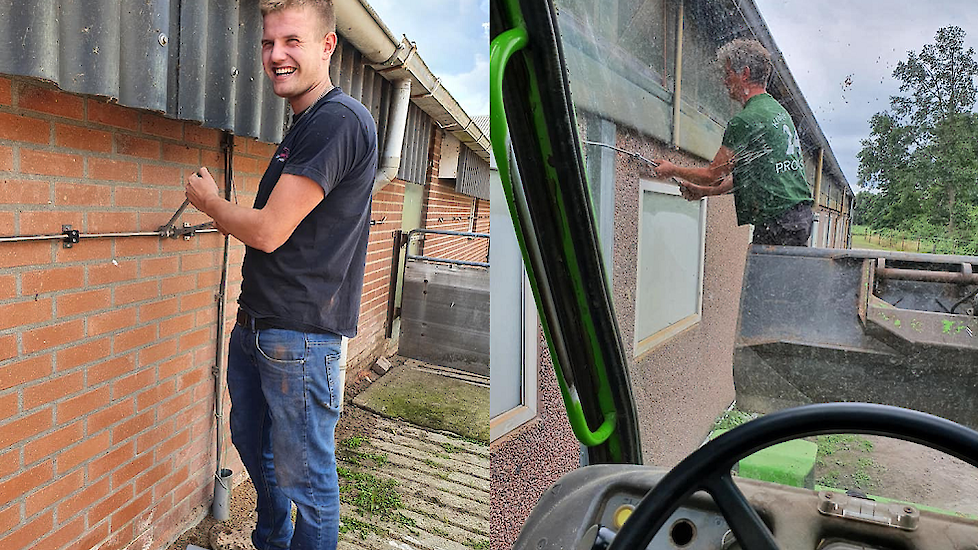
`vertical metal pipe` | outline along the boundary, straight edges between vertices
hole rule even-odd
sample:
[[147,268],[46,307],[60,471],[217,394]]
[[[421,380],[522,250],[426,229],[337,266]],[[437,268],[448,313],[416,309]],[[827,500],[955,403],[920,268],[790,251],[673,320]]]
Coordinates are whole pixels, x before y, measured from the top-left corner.
[[411,92],[411,79],[404,79],[395,83],[387,129],[386,141],[379,165],[373,189],[374,195],[397,176],[401,162],[401,156],[407,124]]
[[814,193],[814,206],[817,208],[820,204],[820,192],[822,179],[822,175],[824,155],[824,148],[819,148],[817,163],[815,174],[815,181],[813,195]]
[[683,61],[684,14],[684,1],[680,0],[678,6],[676,47],[675,74],[675,81],[673,99],[673,125],[672,146],[679,146],[681,123],[680,125],[681,109],[681,89]]
[[[216,359],[212,372],[215,379],[215,408],[216,444],[217,450],[214,495],[211,514],[220,521],[228,519],[228,502],[230,495],[232,472],[224,468],[224,404],[223,399],[226,374],[227,344],[225,334],[227,290],[230,255],[230,235],[224,235],[222,271],[218,302]],[[224,132],[222,143],[225,160],[225,198],[230,201],[233,182],[233,158],[234,136],[229,132]]]
[[394,298],[396,290],[397,278],[397,274],[399,270],[399,255],[402,238],[402,230],[398,229],[394,233],[390,279],[388,299],[388,306],[385,338],[391,339],[392,335],[394,312]]

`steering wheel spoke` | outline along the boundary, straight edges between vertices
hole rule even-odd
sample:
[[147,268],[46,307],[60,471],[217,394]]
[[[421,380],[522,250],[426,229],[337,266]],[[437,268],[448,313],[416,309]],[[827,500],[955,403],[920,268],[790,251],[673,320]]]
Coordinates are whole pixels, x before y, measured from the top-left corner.
[[753,550],[779,550],[772,534],[742,492],[736,485],[731,475],[727,473],[707,481],[704,485],[706,490],[710,493],[725,519],[739,542],[741,547]]

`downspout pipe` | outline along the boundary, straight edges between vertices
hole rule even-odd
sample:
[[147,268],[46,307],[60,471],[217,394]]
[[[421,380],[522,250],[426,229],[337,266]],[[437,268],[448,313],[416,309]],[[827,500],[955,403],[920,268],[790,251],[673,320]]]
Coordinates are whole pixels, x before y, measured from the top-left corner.
[[375,194],[396,178],[399,171],[401,160],[401,154],[405,137],[408,109],[411,97],[411,79],[403,79],[394,83],[393,98],[387,129],[387,137],[373,187],[372,193]]
[[[226,384],[227,351],[228,347],[225,334],[227,292],[230,262],[230,235],[224,235],[223,256],[217,318],[217,341],[215,362],[212,372],[215,379],[215,391],[216,459],[214,493],[211,512],[213,517],[219,521],[226,521],[230,516],[230,498],[233,471],[225,468],[226,443],[224,439],[224,392]],[[231,132],[224,132],[222,142],[225,164],[225,184],[224,191],[226,200],[232,200],[234,136]]]

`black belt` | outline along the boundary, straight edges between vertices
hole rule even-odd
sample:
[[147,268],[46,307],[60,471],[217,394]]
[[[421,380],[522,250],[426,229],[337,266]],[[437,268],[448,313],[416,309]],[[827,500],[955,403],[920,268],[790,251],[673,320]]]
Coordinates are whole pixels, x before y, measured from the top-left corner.
[[258,319],[251,316],[244,310],[239,308],[237,315],[237,324],[253,330],[263,330],[277,328],[275,325],[264,319]]

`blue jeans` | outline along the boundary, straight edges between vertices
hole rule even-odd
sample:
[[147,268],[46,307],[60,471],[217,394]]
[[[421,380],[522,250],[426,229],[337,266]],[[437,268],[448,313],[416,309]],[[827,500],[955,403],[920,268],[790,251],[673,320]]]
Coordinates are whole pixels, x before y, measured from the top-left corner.
[[[336,469],[334,430],[340,414],[339,365],[341,336],[333,334],[305,333],[281,329],[259,329],[235,325],[231,335],[228,365],[228,387],[231,400],[230,423],[232,440],[256,488],[258,520],[251,539],[258,550],[335,550],[337,543],[339,519],[339,493]],[[294,502],[297,509],[295,525],[291,522],[291,507]]]

